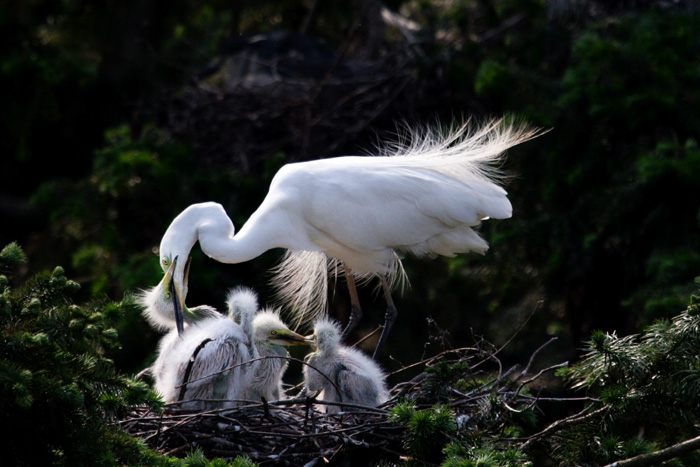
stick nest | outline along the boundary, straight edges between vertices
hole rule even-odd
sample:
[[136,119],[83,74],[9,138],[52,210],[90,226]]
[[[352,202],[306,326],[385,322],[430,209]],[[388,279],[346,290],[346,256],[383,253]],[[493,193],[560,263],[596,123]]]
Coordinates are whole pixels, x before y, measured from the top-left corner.
[[142,439],[154,450],[173,456],[185,456],[193,449],[200,448],[208,458],[220,457],[229,460],[244,454],[259,465],[319,465],[328,462],[338,465],[370,465],[381,460],[396,462],[407,452],[407,427],[391,414],[398,401],[409,401],[418,409],[428,409],[438,403],[449,406],[455,417],[457,428],[456,438],[497,435],[514,415],[535,408],[540,398],[528,394],[526,387],[533,388],[543,376],[565,364],[555,365],[531,374],[534,358],[550,341],[535,351],[524,370],[517,365],[505,370],[496,355],[498,350],[473,347],[445,351],[435,356],[396,371],[392,374],[419,369],[424,370],[411,380],[397,384],[391,391],[391,400],[377,408],[344,405],[341,413],[325,414],[325,403],[306,396],[280,401],[250,403],[238,407],[195,412],[179,409],[177,404],[169,404],[161,415],[143,409],[135,408],[119,424],[128,432]]

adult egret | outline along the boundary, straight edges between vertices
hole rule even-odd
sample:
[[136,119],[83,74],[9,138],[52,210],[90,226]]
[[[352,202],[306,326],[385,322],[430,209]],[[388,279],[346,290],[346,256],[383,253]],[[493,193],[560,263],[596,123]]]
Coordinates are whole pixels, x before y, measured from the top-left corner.
[[[353,404],[365,406],[375,407],[386,401],[389,396],[386,386],[384,374],[375,362],[359,350],[341,345],[341,337],[339,327],[332,321],[325,319],[321,319],[315,323],[313,338],[318,349],[305,357],[304,375],[305,391],[310,392],[321,391],[318,397],[323,401]],[[325,412],[334,413],[341,409],[335,405],[328,405]]]
[[[257,296],[251,289],[237,288],[229,292],[227,299],[229,315],[248,324],[242,326],[251,343],[249,350],[253,359],[262,358],[253,362],[250,371],[251,372],[245,395],[247,400],[259,400],[263,397],[267,400],[279,400],[284,394],[282,387],[282,378],[288,367],[288,362],[284,357],[290,357],[286,347],[292,345],[308,345],[309,341],[304,337],[290,330],[283,322],[277,313],[270,310],[257,311]],[[256,316],[251,319],[252,313]]]
[[[160,243],[160,263],[165,271],[179,258],[187,258],[197,240],[205,254],[223,263],[238,263],[250,260],[273,248],[287,248],[286,257],[276,270],[276,283],[281,296],[296,314],[299,323],[308,322],[326,310],[328,270],[345,272],[351,299],[351,315],[343,337],[357,324],[361,314],[355,283],[359,279],[379,278],[387,303],[384,327],[374,354],[378,355],[397,316],[390,289],[404,277],[398,253],[453,256],[458,253],[473,251],[484,253],[489,246],[472,228],[489,218],[503,219],[511,217],[512,209],[505,190],[496,183],[500,176],[494,166],[506,149],[537,136],[536,131],[495,120],[472,131],[467,124],[447,133],[434,130],[410,130],[406,139],[381,149],[376,157],[348,156],[288,164],[282,167],[272,180],[267,196],[238,233],[221,205],[211,202],[191,205],[172,221]],[[174,294],[185,295],[184,262],[178,262],[173,275]]]

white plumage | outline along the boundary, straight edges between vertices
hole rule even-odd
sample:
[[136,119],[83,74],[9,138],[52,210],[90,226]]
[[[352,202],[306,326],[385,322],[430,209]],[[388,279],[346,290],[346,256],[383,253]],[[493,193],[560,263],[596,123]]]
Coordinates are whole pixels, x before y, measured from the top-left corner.
[[[156,389],[167,403],[183,401],[181,407],[191,409],[204,409],[239,405],[245,397],[245,389],[248,385],[249,376],[248,365],[241,365],[252,358],[248,349],[248,340],[240,326],[224,316],[220,315],[187,326],[181,336],[174,329],[161,339],[158,350],[159,355],[152,368]],[[191,371],[185,382],[186,371],[192,358]],[[185,390],[181,387],[186,383]]]
[[[333,321],[322,319],[316,322],[314,329],[314,338],[318,349],[305,357],[304,376],[305,389],[307,393],[319,392],[318,399],[322,401],[344,403],[373,407],[380,405],[388,399],[388,392],[386,386],[384,374],[376,363],[359,350],[341,345],[340,340],[340,330]],[[336,405],[327,405],[325,410],[329,413],[334,413],[342,409]],[[356,410],[347,406],[344,410]]]
[[[252,359],[249,347],[249,340],[240,325],[206,305],[190,308],[184,307],[184,299],[171,292],[171,274],[176,263],[172,263],[161,282],[156,286],[143,292],[137,299],[144,308],[143,314],[155,330],[170,331],[159,341],[158,356],[150,371],[155,380],[155,389],[163,398],[166,403],[182,402],[181,408],[200,409],[235,406],[244,398],[250,375],[250,366],[244,364]],[[176,328],[175,302],[183,305],[184,325],[182,332]],[[253,314],[246,314],[241,325],[248,326]],[[256,301],[253,313],[258,309]]]
[[282,379],[287,369],[289,354],[285,347],[291,345],[307,345],[308,341],[302,336],[292,331],[286,326],[277,313],[266,309],[257,312],[257,297],[251,289],[238,288],[229,292],[227,303],[229,307],[229,315],[236,319],[241,319],[243,330],[250,341],[249,352],[254,360],[260,358],[250,364],[245,395],[246,400],[259,401],[263,398],[269,401],[282,399],[285,395],[282,386]]
[[[375,354],[379,351],[396,316],[388,288],[402,278],[403,271],[398,253],[451,255],[472,251],[484,253],[489,246],[472,228],[489,218],[503,219],[511,216],[512,208],[504,189],[497,185],[498,175],[494,165],[505,150],[535,136],[535,132],[497,120],[473,131],[466,125],[448,133],[430,130],[410,130],[406,140],[386,147],[375,157],[348,156],[284,165],[274,177],[267,196],[238,233],[221,205],[212,202],[192,205],[174,219],[161,241],[160,254],[164,270],[177,258],[186,258],[197,240],[205,254],[223,263],[237,263],[250,260],[273,248],[284,248],[289,251],[276,271],[275,281],[284,300],[295,311],[298,323],[306,323],[326,311],[328,269],[346,273],[354,312],[344,334],[358,322],[360,311],[353,280],[378,276],[382,282],[389,307],[383,332]],[[183,288],[184,266],[182,261],[174,272],[175,289]]]

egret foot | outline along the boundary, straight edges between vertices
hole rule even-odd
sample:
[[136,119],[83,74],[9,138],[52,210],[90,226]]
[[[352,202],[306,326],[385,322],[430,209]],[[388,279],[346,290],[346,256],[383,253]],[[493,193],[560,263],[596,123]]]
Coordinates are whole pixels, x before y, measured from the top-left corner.
[[381,334],[373,355],[373,360],[376,360],[387,339],[389,333],[398,315],[398,312],[391,296],[391,291],[389,286],[385,279],[381,277],[381,282],[387,304],[387,310],[385,316],[385,320],[384,327]]
[[353,304],[351,308],[349,320],[345,328],[342,333],[341,338],[343,340],[348,337],[348,336],[357,325],[360,321],[363,313],[361,307]]

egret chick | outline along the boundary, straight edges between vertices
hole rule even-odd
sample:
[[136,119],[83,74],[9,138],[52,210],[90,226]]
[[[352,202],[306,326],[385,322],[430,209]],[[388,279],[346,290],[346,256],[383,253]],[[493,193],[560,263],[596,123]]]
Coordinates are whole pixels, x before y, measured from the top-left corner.
[[243,400],[249,377],[247,362],[252,359],[248,347],[249,340],[240,326],[208,306],[210,312],[218,315],[188,325],[180,335],[175,329],[162,338],[158,347],[158,357],[152,367],[152,373],[155,379],[155,388],[162,396],[166,403],[185,402],[181,407],[191,409],[203,409],[236,406]]
[[[249,340],[241,326],[209,306],[203,305],[191,309],[185,306],[184,301],[172,286],[172,273],[177,261],[173,261],[159,285],[140,294],[139,301],[144,307],[143,315],[156,330],[170,330],[159,342],[157,358],[150,370],[155,380],[155,388],[167,403],[186,401],[183,408],[198,409],[238,405],[235,401],[243,399],[245,389],[248,385],[249,367],[242,364],[252,359],[249,347]],[[178,311],[184,320],[178,326],[176,318]],[[242,323],[249,327],[247,314]],[[185,273],[184,291],[187,286]],[[252,307],[257,310],[257,301]]]
[[[388,400],[389,394],[387,389],[383,372],[375,362],[359,350],[341,345],[341,336],[339,326],[331,320],[321,319],[315,323],[313,338],[317,349],[305,357],[304,376],[305,388],[307,393],[321,391],[318,397],[321,401],[346,403],[374,407],[378,406]],[[341,407],[329,404],[326,408],[327,413],[334,413],[340,411]]]
[[228,296],[227,301],[229,309],[229,316],[246,322],[243,329],[252,344],[248,347],[253,359],[263,357],[252,364],[251,373],[246,392],[246,399],[253,400],[279,400],[285,395],[282,386],[282,378],[287,369],[289,353],[285,347],[292,345],[308,345],[309,341],[305,337],[290,330],[281,319],[278,313],[268,310],[259,311],[252,320],[252,297],[256,296],[252,290],[239,288],[231,291]]

